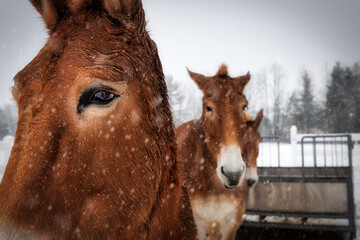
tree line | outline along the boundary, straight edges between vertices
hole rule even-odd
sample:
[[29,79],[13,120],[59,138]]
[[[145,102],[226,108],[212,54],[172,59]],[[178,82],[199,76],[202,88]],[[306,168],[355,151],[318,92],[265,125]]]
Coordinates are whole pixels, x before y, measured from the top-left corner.
[[[326,93],[323,99],[315,95],[313,83],[314,81],[307,70],[304,70],[301,75],[301,83],[286,99],[284,93],[285,89],[283,87],[285,79],[284,71],[280,65],[274,64],[269,68],[261,70],[244,90],[250,104],[254,106],[251,113],[255,114],[260,108],[264,108],[264,118],[260,130],[262,135],[274,135],[279,136],[283,139],[288,139],[290,126],[295,125],[300,133],[349,133],[360,132],[360,66],[358,62],[351,66],[347,66],[338,62],[333,67],[326,81],[326,85],[324,89]],[[178,83],[169,75],[167,81],[169,92],[170,103],[173,110],[175,125],[177,126],[184,122],[201,116],[201,98],[197,99],[190,98],[187,103],[184,102],[185,96]]]
[[[292,125],[296,125],[299,132],[306,133],[354,133],[360,132],[360,66],[358,62],[351,66],[345,66],[336,62],[327,81],[325,101],[321,102],[314,97],[312,81],[307,71],[302,74],[302,87],[300,91],[294,91],[288,101],[284,110],[282,120],[283,129],[288,129]],[[278,135],[284,135],[283,132]]]

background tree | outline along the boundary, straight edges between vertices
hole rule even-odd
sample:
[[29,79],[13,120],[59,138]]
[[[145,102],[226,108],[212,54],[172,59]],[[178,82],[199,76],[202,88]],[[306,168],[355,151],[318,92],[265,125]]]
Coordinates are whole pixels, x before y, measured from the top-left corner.
[[337,133],[344,132],[360,132],[360,127],[359,118],[360,114],[359,109],[360,99],[360,88],[359,64],[356,64],[352,67],[342,67],[340,63],[336,63],[331,73],[330,81],[327,87],[326,103],[324,112],[326,117],[327,127],[328,131]]
[[245,96],[246,96],[249,103],[249,111],[252,115],[254,117],[260,109],[263,109],[264,117],[261,125],[259,131],[264,136],[273,134],[273,125],[271,119],[272,115],[272,109],[270,109],[271,98],[268,96],[272,95],[271,88],[272,83],[270,81],[269,73],[268,69],[264,67],[259,73],[255,74],[251,73],[252,79],[246,87],[244,91]]
[[298,129],[301,124],[302,119],[301,118],[302,108],[299,93],[295,91],[294,91],[288,100],[285,110],[283,114],[283,119],[282,132],[286,131],[290,131],[289,130],[292,125],[298,126]]
[[284,76],[283,70],[282,70],[281,66],[277,64],[273,64],[270,69],[270,73],[273,81],[273,85],[272,87],[274,99],[273,104],[273,134],[279,136],[281,132],[281,124],[282,126],[281,117],[281,107],[282,109],[281,102],[281,93],[282,95],[281,86],[282,80]]
[[360,65],[359,63],[355,63],[353,67],[353,72],[354,82],[353,95],[354,103],[353,101],[354,113],[354,118],[353,131],[359,133],[360,131]]
[[170,104],[172,111],[173,115],[174,123],[176,127],[182,123],[183,121],[184,116],[184,111],[183,107],[185,98],[180,88],[178,83],[174,80],[172,76],[166,76],[166,80]]
[[307,71],[305,69],[305,71],[302,76],[303,88],[303,90],[301,94],[301,112],[298,121],[299,119],[299,128],[302,132],[306,133],[313,132],[313,131],[316,127],[317,119],[317,104],[315,103],[312,88],[311,80]]

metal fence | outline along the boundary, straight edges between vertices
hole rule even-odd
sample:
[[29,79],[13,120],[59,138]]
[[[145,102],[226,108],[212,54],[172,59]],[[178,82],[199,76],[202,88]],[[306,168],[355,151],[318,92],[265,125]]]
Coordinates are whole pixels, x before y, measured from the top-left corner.
[[[264,159],[266,157],[263,155],[268,155],[266,156],[270,161],[271,162],[277,162],[277,166],[280,167],[280,138],[277,136],[262,136],[262,140],[260,149],[260,153],[261,159]],[[273,151],[274,147],[274,146],[272,146],[275,144],[277,145],[276,150],[277,148],[276,152]]]
[[[260,220],[256,222],[243,221],[245,226],[305,229],[336,230],[346,232],[349,239],[353,239],[355,235],[354,202],[354,192],[352,178],[352,152],[353,144],[350,134],[325,134],[323,135],[303,135],[300,140],[301,154],[301,164],[297,167],[281,167],[280,160],[280,147],[279,138],[275,136],[269,136],[263,137],[263,150],[266,149],[266,144],[272,144],[277,143],[277,151],[274,144],[270,150],[278,152],[277,157],[277,167],[258,167],[259,181],[266,183],[272,183],[281,182],[311,184],[322,183],[346,184],[347,200],[347,212],[340,214],[323,214],[280,212],[257,211],[247,211],[246,215],[258,215]],[[347,220],[347,225],[336,226],[336,224],[332,226],[319,224],[313,225],[306,222],[307,218],[330,219],[342,219]],[[298,224],[280,223],[268,223],[262,221],[267,216],[285,217],[290,218],[292,217],[302,219]],[[274,152],[270,155],[274,158]]]

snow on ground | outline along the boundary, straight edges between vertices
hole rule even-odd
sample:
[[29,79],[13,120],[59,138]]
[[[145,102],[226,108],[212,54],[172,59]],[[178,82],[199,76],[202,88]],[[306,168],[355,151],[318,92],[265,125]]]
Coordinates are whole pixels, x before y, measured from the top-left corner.
[[[348,153],[346,141],[342,141],[342,144],[335,144],[331,143],[323,144],[317,144],[316,149],[316,154],[317,166],[348,166]],[[352,150],[354,194],[356,210],[357,239],[360,239],[360,183],[360,171],[360,143],[357,141]],[[280,143],[279,147],[280,151],[280,167],[300,167],[302,163],[301,151],[301,145],[297,143],[295,154],[291,145],[291,144]],[[278,155],[278,147],[277,143],[264,141],[260,146],[258,162],[258,166],[267,166],[278,167],[279,162]],[[0,142],[0,179],[1,181],[10,153],[13,144],[14,138],[13,136],[5,136]],[[304,149],[304,158],[305,166],[313,166],[314,162],[313,145],[311,144],[305,144]]]

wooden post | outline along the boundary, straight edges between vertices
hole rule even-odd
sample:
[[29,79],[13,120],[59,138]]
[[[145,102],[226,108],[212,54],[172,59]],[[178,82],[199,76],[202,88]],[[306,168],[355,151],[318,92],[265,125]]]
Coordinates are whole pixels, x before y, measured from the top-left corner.
[[291,149],[292,153],[291,156],[291,160],[292,166],[297,166],[300,164],[297,161],[297,128],[294,124],[292,127],[291,125],[290,132]]

